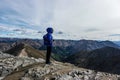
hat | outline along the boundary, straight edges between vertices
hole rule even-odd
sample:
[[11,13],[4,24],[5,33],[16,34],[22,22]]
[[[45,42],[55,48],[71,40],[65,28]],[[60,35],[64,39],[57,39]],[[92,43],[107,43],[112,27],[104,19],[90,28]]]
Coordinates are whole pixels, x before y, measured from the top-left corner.
[[53,28],[49,27],[45,30],[49,33],[53,33]]

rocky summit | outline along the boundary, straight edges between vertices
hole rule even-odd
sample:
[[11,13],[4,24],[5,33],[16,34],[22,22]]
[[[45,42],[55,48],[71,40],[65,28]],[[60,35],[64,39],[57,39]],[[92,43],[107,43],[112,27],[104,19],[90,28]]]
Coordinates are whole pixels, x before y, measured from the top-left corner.
[[32,57],[31,58],[29,57],[19,57],[11,56],[11,55],[0,52],[0,80],[118,80],[120,79],[120,75],[115,74],[111,74],[97,71],[81,68],[79,68],[69,63],[65,63],[54,61],[49,65],[47,65],[45,64],[45,60],[41,58],[36,59]]

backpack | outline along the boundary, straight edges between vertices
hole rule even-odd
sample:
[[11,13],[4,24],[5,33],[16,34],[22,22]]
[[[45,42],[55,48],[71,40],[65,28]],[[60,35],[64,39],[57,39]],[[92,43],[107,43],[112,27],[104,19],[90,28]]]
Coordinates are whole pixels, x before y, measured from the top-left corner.
[[47,34],[43,36],[44,44],[44,45],[48,45],[49,42]]
[[53,42],[52,37],[52,35],[51,34],[47,34],[43,36],[44,41],[44,45],[48,46],[52,46],[52,40]]

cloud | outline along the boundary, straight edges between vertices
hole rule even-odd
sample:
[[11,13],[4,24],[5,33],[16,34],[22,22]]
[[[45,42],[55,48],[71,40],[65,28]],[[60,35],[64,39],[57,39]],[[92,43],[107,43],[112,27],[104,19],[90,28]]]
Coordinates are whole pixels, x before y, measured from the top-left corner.
[[44,33],[36,33],[39,31],[37,30],[26,28],[13,27],[9,28],[6,26],[0,26],[0,36],[3,37],[12,37],[25,38],[42,38],[43,34]]
[[12,31],[12,30],[16,28],[14,27],[10,27],[9,29],[9,26],[0,25],[0,30],[7,31]]
[[85,32],[93,32],[100,31],[100,29],[92,28],[88,28],[90,29],[86,29]]
[[116,36],[120,37],[120,34],[112,34],[110,35],[108,36]]
[[[17,35],[20,37],[27,37],[36,38],[34,37],[40,38],[39,36],[41,36],[46,33],[45,30],[48,26],[52,26],[54,29],[55,33],[52,34],[57,38],[57,37],[67,39],[80,39],[84,37],[88,39],[107,39],[106,36],[112,34],[118,34],[120,31],[120,22],[119,24],[120,18],[120,1],[118,0],[69,0],[69,2],[66,0],[29,0],[31,1],[23,0],[11,0],[13,1],[7,0],[1,0],[0,5],[0,26],[3,26],[1,27],[0,28],[0,34],[3,35],[9,34],[16,37]],[[34,36],[37,35],[39,35],[38,36]],[[117,38],[112,38],[115,39]]]
[[60,34],[64,34],[64,32],[60,31],[56,33]]

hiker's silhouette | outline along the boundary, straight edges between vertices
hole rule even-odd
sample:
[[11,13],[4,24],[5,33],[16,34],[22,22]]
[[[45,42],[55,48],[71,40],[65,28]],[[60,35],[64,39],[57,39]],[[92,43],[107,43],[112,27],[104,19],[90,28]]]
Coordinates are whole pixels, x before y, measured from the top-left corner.
[[53,28],[50,27],[46,29],[47,32],[48,33],[43,36],[44,44],[47,48],[46,60],[46,64],[50,64],[50,59],[52,48],[53,39],[52,35],[53,31]]

